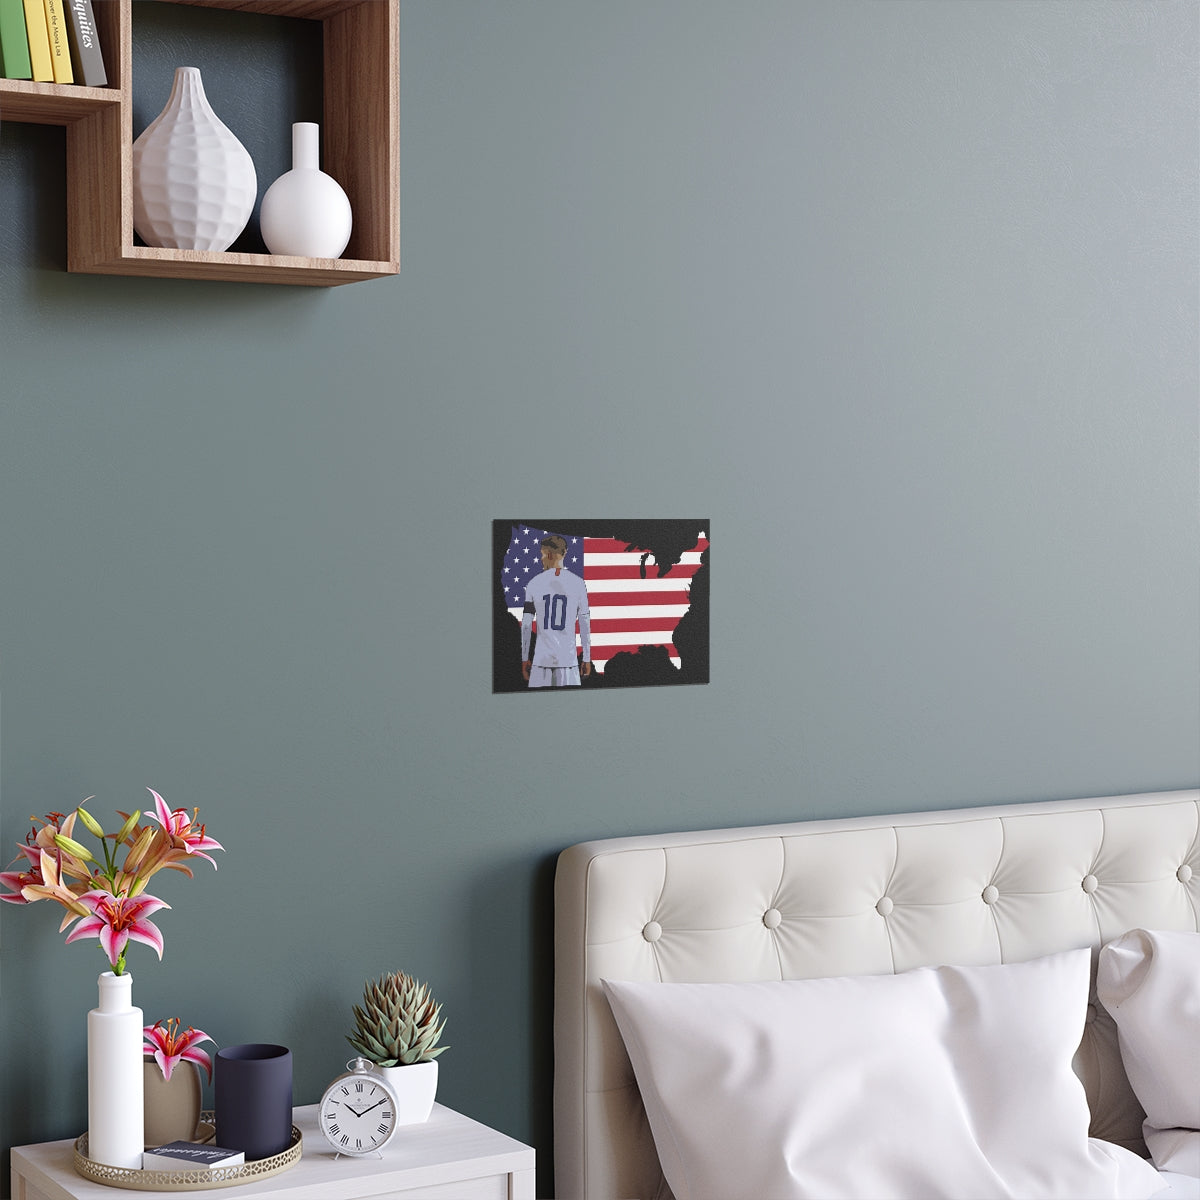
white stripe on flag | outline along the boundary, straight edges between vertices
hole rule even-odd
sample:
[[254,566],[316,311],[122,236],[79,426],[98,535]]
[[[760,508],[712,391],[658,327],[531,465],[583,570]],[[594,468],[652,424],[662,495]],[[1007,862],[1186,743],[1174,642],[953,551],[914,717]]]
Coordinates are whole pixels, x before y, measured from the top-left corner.
[[[674,630],[599,632],[591,632],[591,643],[596,646],[605,645],[669,645],[673,642]],[[523,610],[511,608],[508,611],[519,620]],[[582,643],[578,632],[576,638],[577,648]]]
[[[587,566],[631,566],[641,568],[644,555],[637,552],[598,552],[586,551],[585,556],[585,572]],[[688,551],[682,554],[677,565],[700,565],[701,553]],[[645,556],[646,565],[657,565],[653,555]]]
[[655,631],[615,632],[592,632],[591,639],[592,646],[623,645],[645,645],[650,646],[671,645],[674,635],[674,630]]
[[691,581],[690,577],[656,578],[642,579],[638,578],[614,579],[587,579],[586,585],[589,596],[602,592],[661,591],[672,591],[689,590]]
[[591,620],[594,622],[606,619],[645,618],[661,618],[665,620],[672,617],[681,618],[689,609],[690,605],[660,604],[644,605],[611,606],[601,605],[594,605],[590,607]]

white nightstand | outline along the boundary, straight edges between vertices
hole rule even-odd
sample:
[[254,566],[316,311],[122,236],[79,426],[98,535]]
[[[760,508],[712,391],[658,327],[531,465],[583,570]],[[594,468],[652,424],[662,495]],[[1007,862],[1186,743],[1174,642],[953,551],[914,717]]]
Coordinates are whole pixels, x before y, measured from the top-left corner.
[[79,1176],[73,1168],[73,1139],[13,1148],[11,1166],[12,1200],[118,1200],[122,1197],[170,1197],[174,1200],[239,1200],[243,1197],[278,1200],[362,1200],[389,1197],[411,1200],[533,1200],[535,1185],[535,1150],[439,1104],[426,1123],[399,1128],[380,1158],[336,1158],[316,1125],[316,1105],[295,1109],[293,1119],[303,1136],[302,1162],[279,1175],[244,1185],[184,1192],[146,1192],[120,1189],[96,1183]]

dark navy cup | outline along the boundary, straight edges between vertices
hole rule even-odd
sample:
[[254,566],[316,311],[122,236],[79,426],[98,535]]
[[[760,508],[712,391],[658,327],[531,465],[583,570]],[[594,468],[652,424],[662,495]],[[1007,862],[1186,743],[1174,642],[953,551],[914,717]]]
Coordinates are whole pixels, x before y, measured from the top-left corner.
[[229,1046],[218,1050],[214,1064],[215,1140],[217,1145],[226,1149],[243,1151],[247,1161],[270,1157],[285,1151],[291,1143],[292,1119],[292,1055],[289,1049],[278,1045],[254,1043]]

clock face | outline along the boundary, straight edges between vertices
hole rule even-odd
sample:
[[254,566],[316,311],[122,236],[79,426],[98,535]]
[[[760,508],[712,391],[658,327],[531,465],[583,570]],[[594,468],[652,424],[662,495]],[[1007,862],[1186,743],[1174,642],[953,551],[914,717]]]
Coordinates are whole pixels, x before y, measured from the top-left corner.
[[397,1127],[394,1097],[382,1084],[365,1075],[349,1075],[336,1080],[325,1092],[319,1108],[319,1125],[325,1137],[337,1152],[352,1155],[378,1152],[387,1142]]

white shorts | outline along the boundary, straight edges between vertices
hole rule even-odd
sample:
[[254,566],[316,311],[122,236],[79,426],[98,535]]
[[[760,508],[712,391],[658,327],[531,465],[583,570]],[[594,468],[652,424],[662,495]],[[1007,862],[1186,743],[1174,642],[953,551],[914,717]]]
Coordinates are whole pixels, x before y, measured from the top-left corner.
[[529,688],[581,686],[578,666],[570,667],[544,667],[533,665],[530,670]]

